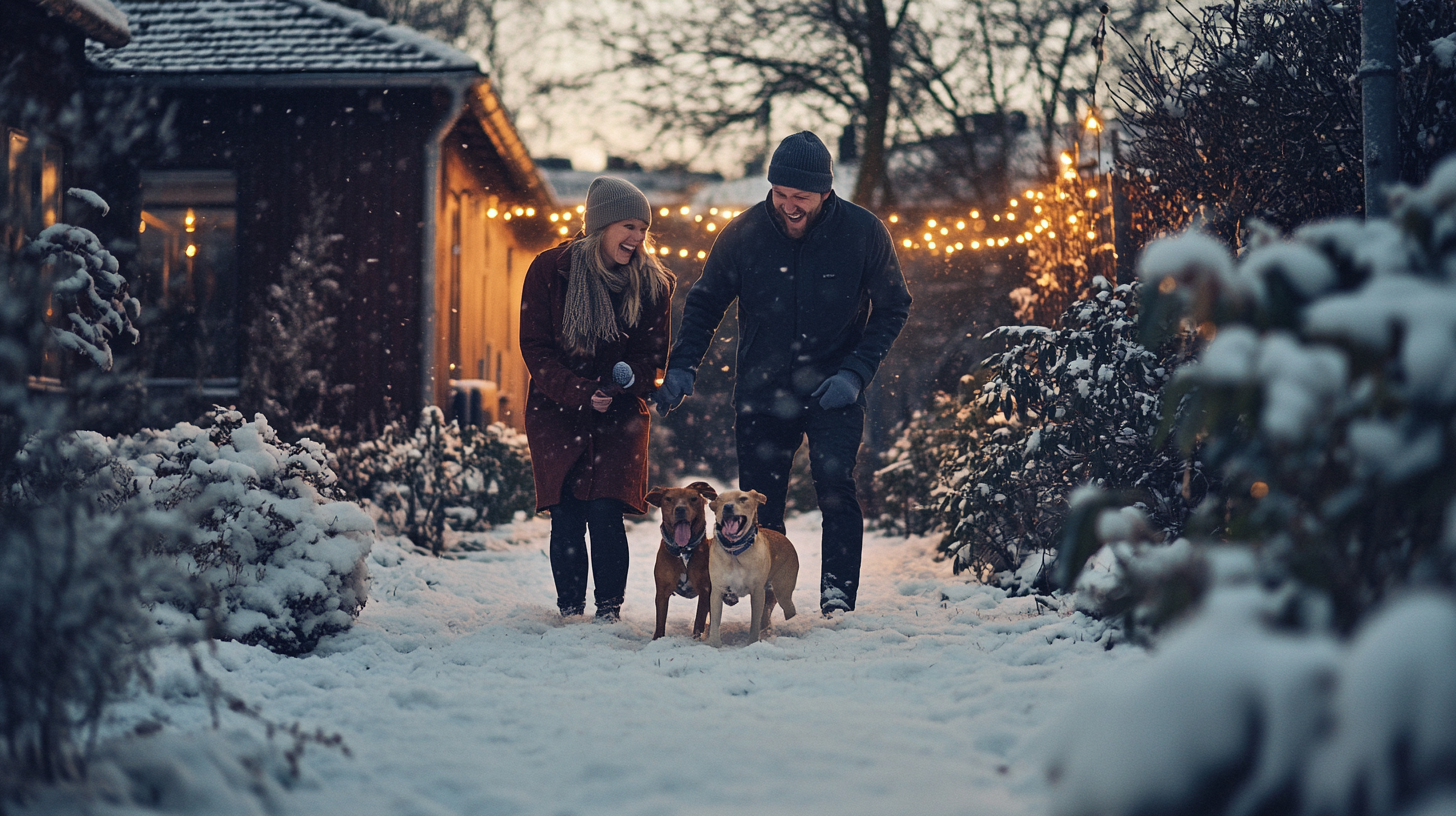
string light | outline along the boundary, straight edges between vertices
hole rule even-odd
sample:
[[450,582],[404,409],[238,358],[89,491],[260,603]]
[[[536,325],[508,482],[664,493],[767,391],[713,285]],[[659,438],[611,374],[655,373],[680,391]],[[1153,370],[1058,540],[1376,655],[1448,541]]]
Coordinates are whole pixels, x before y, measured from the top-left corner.
[[[1060,154],[1063,171],[1055,181],[1042,189],[1024,189],[1016,198],[1008,198],[1000,212],[984,212],[978,208],[966,210],[967,216],[927,216],[924,220],[894,212],[885,217],[892,232],[914,230],[917,222],[925,225],[914,232],[895,236],[902,250],[947,254],[969,250],[978,251],[1059,239],[1053,223],[1072,226],[1059,237],[1065,241],[1095,241],[1098,234],[1094,224],[1089,228],[1087,211],[1076,209],[1077,202],[1097,199],[1100,191],[1094,186],[1083,187],[1071,153]],[[743,212],[715,206],[696,212],[688,205],[658,207],[656,216],[697,231],[698,240],[686,239],[691,246],[657,246],[654,251],[664,258],[674,255],[681,259],[706,260],[711,239],[728,222]],[[485,213],[488,218],[502,217],[508,221],[524,218],[546,217],[560,236],[568,236],[572,230],[565,225],[586,210],[584,204],[552,212],[521,205],[490,206]],[[965,231],[969,225],[977,232],[993,233],[970,241],[953,241],[950,230]],[[1026,219],[1017,218],[1023,202],[1027,203]],[[190,211],[187,220],[190,229],[196,220]],[[1005,227],[1014,224],[1021,231],[1014,233]]]

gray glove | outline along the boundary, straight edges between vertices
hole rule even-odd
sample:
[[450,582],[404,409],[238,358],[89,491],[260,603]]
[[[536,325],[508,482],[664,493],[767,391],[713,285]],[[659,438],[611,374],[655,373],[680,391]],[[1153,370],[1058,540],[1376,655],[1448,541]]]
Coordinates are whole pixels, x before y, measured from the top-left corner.
[[659,415],[665,416],[678,407],[686,396],[692,395],[695,379],[695,375],[687,369],[669,368],[666,372],[663,383],[655,392],[654,397]]
[[841,369],[838,373],[828,378],[812,393],[811,397],[820,397],[820,406],[827,410],[841,409],[855,403],[863,386],[858,374],[846,369]]

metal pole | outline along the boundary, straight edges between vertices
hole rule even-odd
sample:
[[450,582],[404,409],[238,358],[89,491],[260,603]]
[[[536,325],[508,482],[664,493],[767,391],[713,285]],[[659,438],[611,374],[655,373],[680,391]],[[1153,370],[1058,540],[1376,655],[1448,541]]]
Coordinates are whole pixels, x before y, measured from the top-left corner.
[[1366,218],[1387,215],[1386,196],[1391,185],[1398,181],[1399,165],[1397,138],[1397,72],[1399,65],[1396,46],[1396,0],[1364,0],[1362,5],[1361,34],[1362,51],[1359,72],[1362,96],[1364,149],[1364,201]]

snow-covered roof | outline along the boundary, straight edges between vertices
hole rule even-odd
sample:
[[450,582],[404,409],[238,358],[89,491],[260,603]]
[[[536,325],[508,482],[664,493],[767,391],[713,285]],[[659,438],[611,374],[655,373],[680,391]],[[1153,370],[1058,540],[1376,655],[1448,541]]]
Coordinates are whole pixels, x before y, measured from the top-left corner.
[[147,74],[402,72],[479,71],[478,62],[463,52],[409,28],[394,25],[324,0],[116,0],[116,4],[131,22],[131,42],[123,48],[107,50],[94,43],[88,44],[88,58],[96,67],[109,72]]
[[126,16],[110,0],[31,0],[34,4],[51,14],[62,18],[94,40],[111,47],[119,47],[128,43],[131,35]]

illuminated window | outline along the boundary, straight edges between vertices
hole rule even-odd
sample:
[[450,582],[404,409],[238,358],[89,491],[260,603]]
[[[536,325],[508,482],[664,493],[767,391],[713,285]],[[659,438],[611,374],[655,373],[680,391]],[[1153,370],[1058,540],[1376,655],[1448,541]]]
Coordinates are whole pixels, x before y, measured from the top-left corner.
[[238,287],[236,264],[236,182],[232,173],[224,171],[167,171],[142,174],[143,200],[133,287],[143,307],[139,322],[144,370],[154,386],[189,385],[201,381],[221,390],[236,389],[240,370]]
[[4,245],[12,251],[18,250],[27,236],[32,238],[43,229],[62,220],[62,152],[58,146],[51,145],[39,150],[26,133],[20,130],[0,128],[5,140],[0,147],[0,155],[4,160],[0,182],[0,222],[3,226]]

